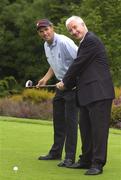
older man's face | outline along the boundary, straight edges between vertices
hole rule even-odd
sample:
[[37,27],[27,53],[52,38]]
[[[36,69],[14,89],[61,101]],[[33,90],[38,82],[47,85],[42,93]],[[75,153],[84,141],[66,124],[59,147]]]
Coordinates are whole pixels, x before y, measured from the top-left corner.
[[75,21],[76,20],[74,20],[70,22],[67,27],[68,30],[73,37],[77,39],[81,39],[85,36],[86,30],[83,23]]
[[52,26],[47,26],[49,27],[43,27],[38,30],[38,33],[41,38],[45,41],[49,42],[47,43],[52,43],[54,35],[54,31]]

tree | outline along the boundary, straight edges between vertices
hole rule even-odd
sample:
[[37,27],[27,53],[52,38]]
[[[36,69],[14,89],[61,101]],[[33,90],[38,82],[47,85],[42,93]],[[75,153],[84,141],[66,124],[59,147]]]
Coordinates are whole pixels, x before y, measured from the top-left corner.
[[54,23],[56,31],[63,34],[69,36],[65,26],[65,20],[72,15],[77,15],[82,17],[85,21],[89,29],[90,30],[95,32],[103,41],[106,46],[107,51],[108,51],[110,67],[111,67],[111,72],[113,76],[113,79],[116,85],[121,85],[121,54],[120,56],[121,48],[121,29],[120,31],[121,23],[120,19],[121,15],[121,0],[82,0],[72,0],[70,3],[70,0],[50,0],[1,0],[0,3],[0,80],[7,76],[14,76],[17,81],[22,85],[29,79],[36,81],[46,72],[48,68],[48,64],[44,52],[43,45],[43,41],[40,40],[36,30],[36,23],[38,19],[43,18],[48,18]]
[[[72,14],[80,16],[83,18],[87,25],[89,30],[94,32],[101,38],[105,45],[108,53],[109,58],[109,62],[111,69],[111,71],[115,85],[121,85],[121,53],[120,55],[121,49],[121,19],[120,21],[121,13],[121,0],[106,0],[108,1],[102,0],[82,0],[84,1],[80,1],[80,3],[76,4],[75,3],[71,3],[69,7],[69,10]],[[66,18],[67,17],[61,18],[61,23],[58,24],[58,28],[60,32],[64,33],[65,29],[64,25]]]
[[[46,67],[43,57],[44,55],[43,46],[42,42],[40,43],[36,30],[36,21],[40,15],[40,17],[41,18],[42,17],[41,12],[43,15],[43,5],[41,1],[35,1],[35,3],[30,3],[28,7],[28,2],[27,2],[23,0],[17,0],[15,1],[11,1],[12,3],[7,2],[3,8],[0,17],[1,26],[0,31],[1,36],[0,43],[0,53],[1,51],[0,60],[1,58],[0,65],[0,77],[1,79],[5,77],[11,75],[15,77],[19,82],[23,84],[29,78],[36,79],[45,71]],[[41,61],[39,61],[39,60],[41,56]]]

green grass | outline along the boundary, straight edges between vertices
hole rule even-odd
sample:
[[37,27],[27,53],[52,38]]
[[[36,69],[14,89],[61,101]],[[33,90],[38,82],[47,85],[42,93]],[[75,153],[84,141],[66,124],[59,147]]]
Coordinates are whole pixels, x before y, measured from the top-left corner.
[[[38,156],[47,153],[52,143],[53,135],[52,123],[47,121],[32,120],[12,118],[6,117],[0,117],[0,180],[91,180],[121,180],[121,130],[110,129],[109,141],[108,152],[108,161],[104,169],[104,174],[97,176],[85,176],[84,174],[85,170],[77,170],[64,168],[60,168],[56,165],[60,162],[58,161],[37,161]],[[77,159],[80,152],[80,138],[78,138]],[[18,166],[18,171],[14,173],[13,168],[14,166]],[[63,156],[64,158],[64,153]]]

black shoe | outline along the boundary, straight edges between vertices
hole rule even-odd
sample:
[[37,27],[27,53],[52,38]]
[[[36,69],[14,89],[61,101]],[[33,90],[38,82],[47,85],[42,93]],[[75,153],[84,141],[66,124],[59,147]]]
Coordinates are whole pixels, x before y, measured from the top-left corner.
[[75,162],[71,159],[65,159],[65,160],[59,163],[58,166],[61,167],[66,167],[70,166]]
[[86,171],[85,175],[98,175],[102,173],[103,171],[102,167],[101,169],[95,167],[91,167],[88,171]]
[[50,154],[43,156],[41,156],[37,159],[39,160],[61,160],[61,156],[54,155]]
[[91,165],[92,164],[82,162],[79,160],[78,162],[71,164],[73,165],[68,166],[68,168],[81,169],[89,169]]

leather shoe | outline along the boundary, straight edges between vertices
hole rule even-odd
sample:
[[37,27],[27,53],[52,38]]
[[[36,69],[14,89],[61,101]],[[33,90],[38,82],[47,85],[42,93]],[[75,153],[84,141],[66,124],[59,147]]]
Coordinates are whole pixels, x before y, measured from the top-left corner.
[[81,162],[79,159],[79,161],[68,166],[68,168],[81,169],[89,169],[91,165],[89,163]]
[[71,159],[65,159],[65,160],[59,163],[58,166],[61,167],[66,167],[70,166],[75,162]]
[[48,154],[44,156],[41,156],[37,159],[40,160],[60,160],[61,158],[61,157],[57,155]]
[[101,169],[95,167],[91,167],[88,171],[86,171],[85,175],[98,175],[102,173],[103,171],[102,167]]

